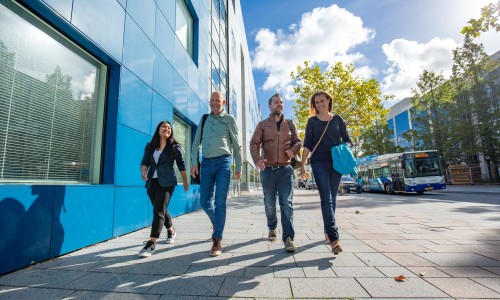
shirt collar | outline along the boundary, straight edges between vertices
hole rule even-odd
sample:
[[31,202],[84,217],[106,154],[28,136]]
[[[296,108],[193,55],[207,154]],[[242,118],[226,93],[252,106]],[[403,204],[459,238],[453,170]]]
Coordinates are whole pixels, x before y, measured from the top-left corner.
[[210,115],[211,113],[212,117],[224,117],[226,114],[224,109],[220,114],[216,115],[214,115],[211,111]]

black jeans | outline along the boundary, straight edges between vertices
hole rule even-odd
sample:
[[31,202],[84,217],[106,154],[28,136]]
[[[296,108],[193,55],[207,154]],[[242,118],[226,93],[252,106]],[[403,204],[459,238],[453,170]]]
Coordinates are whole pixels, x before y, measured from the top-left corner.
[[158,179],[154,178],[151,182],[151,184],[147,192],[153,207],[153,219],[150,237],[155,238],[159,238],[161,232],[164,225],[167,229],[173,226],[171,217],[167,209],[170,200],[174,190],[176,186],[165,187],[161,187],[158,182]]

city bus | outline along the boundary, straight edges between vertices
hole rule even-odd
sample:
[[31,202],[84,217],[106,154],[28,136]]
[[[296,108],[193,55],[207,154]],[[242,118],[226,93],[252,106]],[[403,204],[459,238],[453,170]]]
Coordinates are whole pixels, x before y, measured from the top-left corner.
[[363,157],[357,160],[358,180],[362,186],[363,191],[381,191],[390,194],[401,192],[415,192],[422,195],[425,191],[446,189],[445,178],[442,171],[438,152],[434,150],[428,151],[417,151],[387,154]]

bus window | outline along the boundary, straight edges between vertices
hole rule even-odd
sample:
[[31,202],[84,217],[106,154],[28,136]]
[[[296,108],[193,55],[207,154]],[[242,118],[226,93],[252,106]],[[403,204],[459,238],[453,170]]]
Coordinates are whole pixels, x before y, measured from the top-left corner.
[[415,171],[414,167],[413,162],[412,160],[406,160],[405,167],[406,173],[406,177],[414,177]]
[[428,159],[416,159],[415,162],[415,167],[417,176],[424,176],[441,175],[441,172],[438,158],[430,158]]

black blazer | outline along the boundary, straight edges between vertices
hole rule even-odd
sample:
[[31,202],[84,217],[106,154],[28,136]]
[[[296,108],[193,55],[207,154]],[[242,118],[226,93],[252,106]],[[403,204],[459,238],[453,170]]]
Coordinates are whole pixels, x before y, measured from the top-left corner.
[[155,161],[153,155],[154,151],[150,153],[149,149],[149,142],[146,146],[143,157],[141,161],[141,166],[145,166],[148,167],[147,180],[145,184],[146,189],[150,187],[150,183],[153,177],[155,171],[157,171],[159,186],[164,187],[177,186],[177,181],[174,170],[173,165],[175,160],[179,171],[185,171],[185,164],[182,155],[181,145],[177,144],[173,146],[176,156],[174,157],[168,153],[166,146],[160,155],[157,164]]

